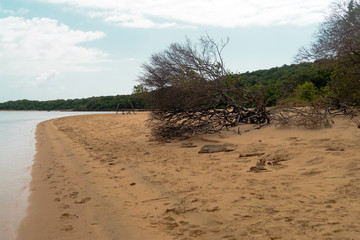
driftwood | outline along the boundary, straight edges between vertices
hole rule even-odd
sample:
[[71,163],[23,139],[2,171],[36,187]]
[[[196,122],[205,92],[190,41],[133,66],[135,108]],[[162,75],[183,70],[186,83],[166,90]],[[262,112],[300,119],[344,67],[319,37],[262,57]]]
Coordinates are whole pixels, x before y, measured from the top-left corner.
[[232,149],[228,149],[227,146],[228,145],[204,145],[200,150],[198,153],[200,154],[201,153],[209,153],[224,152],[228,152],[233,151]]

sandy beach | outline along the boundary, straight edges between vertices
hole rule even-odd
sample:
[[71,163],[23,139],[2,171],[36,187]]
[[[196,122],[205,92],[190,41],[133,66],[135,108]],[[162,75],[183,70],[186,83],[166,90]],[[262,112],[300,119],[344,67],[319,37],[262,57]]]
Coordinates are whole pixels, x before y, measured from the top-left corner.
[[[105,239],[127,239],[264,239],[360,239],[360,131],[352,123],[340,116],[336,118],[334,127],[320,130],[288,129],[279,129],[272,126],[256,129],[251,126],[240,126],[241,135],[237,134],[238,128],[220,134],[197,136],[185,141],[158,142],[154,140],[145,124],[147,112],[124,115],[120,114],[88,115],[62,118],[39,123],[36,134],[37,150],[32,171],[30,206],[18,232],[18,240],[61,239]],[[203,145],[225,145],[229,151],[216,153],[198,153]],[[261,166],[262,170],[257,171],[255,166]]]

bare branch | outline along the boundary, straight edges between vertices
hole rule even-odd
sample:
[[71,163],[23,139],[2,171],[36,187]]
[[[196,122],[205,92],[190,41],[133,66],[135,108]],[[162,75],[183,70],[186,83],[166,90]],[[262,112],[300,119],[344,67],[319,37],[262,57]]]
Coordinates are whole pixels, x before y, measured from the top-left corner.
[[[268,115],[264,107],[265,99],[265,93],[256,94],[252,93],[243,86],[238,76],[232,74],[224,68],[222,53],[229,41],[218,43],[208,35],[201,38],[198,45],[194,44],[188,39],[185,44],[175,43],[171,44],[169,48],[162,52],[152,55],[148,63],[143,64],[143,72],[139,79],[140,83],[146,88],[150,90],[147,94],[147,101],[153,110],[150,119],[149,124],[154,134],[163,138],[169,138],[204,133],[212,133],[235,125],[241,122],[254,123],[263,123],[268,122]],[[244,107],[250,103],[254,103],[259,107],[251,111]]]

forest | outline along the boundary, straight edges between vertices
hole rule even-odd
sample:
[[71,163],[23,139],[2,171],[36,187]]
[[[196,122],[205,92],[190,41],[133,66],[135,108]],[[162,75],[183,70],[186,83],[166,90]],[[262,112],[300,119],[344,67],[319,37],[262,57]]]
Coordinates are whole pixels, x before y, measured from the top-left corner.
[[[285,65],[280,67],[276,67],[266,70],[259,70],[236,75],[248,89],[264,88],[267,100],[265,106],[275,106],[279,101],[296,96],[296,90],[307,82],[311,82],[316,89],[320,89],[327,85],[331,73],[329,70],[325,71],[318,68],[313,63],[303,63],[299,64]],[[78,99],[70,99],[66,100],[60,99],[47,101],[25,100],[9,101],[0,104],[0,110],[44,110],[48,111],[57,110],[86,111],[115,111],[119,105],[119,109],[131,109],[131,103],[135,109],[144,109],[148,108],[144,100],[135,92],[129,95],[103,96]]]
[[118,106],[120,110],[121,109],[132,109],[132,107],[135,109],[144,109],[144,101],[135,95],[117,95],[115,96],[108,96],[94,97],[79,99],[74,99],[64,100],[62,99],[46,101],[27,100],[7,101],[9,102],[0,103],[0,110],[41,110],[52,111],[56,110],[79,111],[116,111]]

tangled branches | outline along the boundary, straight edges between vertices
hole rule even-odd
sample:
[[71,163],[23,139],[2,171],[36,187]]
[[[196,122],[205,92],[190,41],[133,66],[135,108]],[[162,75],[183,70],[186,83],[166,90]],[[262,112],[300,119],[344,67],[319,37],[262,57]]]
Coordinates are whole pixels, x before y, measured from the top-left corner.
[[180,110],[168,111],[152,111],[148,124],[152,130],[152,134],[160,138],[169,139],[180,137],[187,137],[198,134],[206,134],[218,132],[225,128],[226,129],[235,126],[239,123],[247,123],[260,124],[267,123],[269,120],[267,112],[261,112],[257,110],[249,110],[244,108],[239,111],[232,109],[214,109],[210,108],[202,111],[190,111],[192,110],[184,111]]
[[[264,91],[252,92],[244,87],[239,76],[230,73],[225,67],[221,54],[228,41],[218,44],[208,36],[200,39],[199,46],[188,41],[184,44],[177,43],[171,44],[169,48],[162,52],[153,54],[148,63],[143,64],[143,72],[138,81],[147,91],[144,96],[152,111],[149,121],[149,125],[154,135],[163,138],[169,138],[194,135],[194,134],[213,133],[237,124],[241,122],[254,123],[263,123],[268,122],[269,118],[264,106],[265,100]],[[243,106],[256,106],[257,110],[250,111]]]
[[328,128],[332,126],[333,121],[330,114],[328,109],[323,109],[314,107],[306,106],[308,107],[296,108],[279,108],[272,111],[271,116],[272,123],[276,126],[281,127],[292,127],[294,126],[299,127],[303,127],[309,129],[313,129]]

